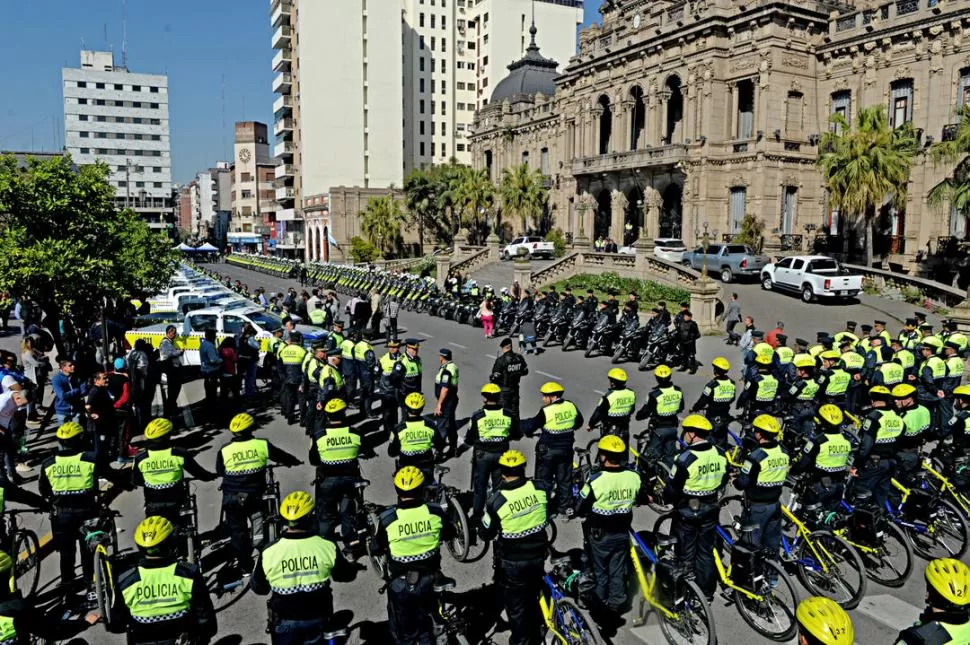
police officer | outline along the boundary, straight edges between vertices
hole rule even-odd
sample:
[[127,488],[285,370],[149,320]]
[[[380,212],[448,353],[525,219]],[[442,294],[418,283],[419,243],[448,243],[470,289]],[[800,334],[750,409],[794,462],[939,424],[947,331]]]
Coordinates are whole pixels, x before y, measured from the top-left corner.
[[273,645],[301,645],[307,643],[325,643],[324,634],[333,612],[332,575],[347,569],[346,563],[340,556],[334,543],[316,533],[313,526],[315,504],[313,498],[305,491],[295,491],[286,496],[280,504],[280,514],[285,523],[281,536],[259,555],[251,583],[252,590],[259,595],[271,595],[267,604],[270,615],[269,628]]
[[308,435],[313,433],[316,427],[317,409],[316,405],[319,395],[320,374],[327,362],[327,341],[315,341],[305,358],[303,365],[303,379],[300,389],[300,404],[302,415],[302,422]]
[[866,359],[856,352],[852,343],[848,339],[844,339],[839,346],[840,354],[838,366],[851,376],[846,392],[846,408],[851,412],[855,413],[861,405],[861,394],[865,388],[864,372],[866,365]]
[[362,439],[359,433],[346,422],[346,401],[334,397],[326,403],[327,426],[313,434],[308,460],[316,467],[316,507],[319,534],[331,541],[335,539],[334,534],[338,514],[341,520],[341,536],[349,550],[360,545],[351,519],[354,513],[355,485],[360,478],[358,457],[361,449]]
[[176,527],[166,518],[159,516],[148,516],[135,530],[134,540],[142,554],[137,566],[119,576],[115,596],[117,600],[117,626],[126,628],[129,644],[175,643],[187,638],[194,643],[208,643],[217,633],[217,620],[203,575],[197,566],[178,560],[172,535]]
[[338,347],[341,359],[340,366],[345,385],[345,401],[353,401],[357,393],[356,376],[357,370],[354,358],[354,349],[356,344],[362,337],[360,330],[353,326],[348,332],[347,337],[342,340]]
[[435,452],[442,452],[445,444],[436,427],[421,416],[425,403],[424,396],[417,392],[413,392],[404,399],[405,412],[405,420],[395,428],[391,435],[387,455],[397,458],[396,464],[398,469],[407,466],[415,466],[424,472],[427,479],[431,480],[435,461]]
[[396,380],[400,383],[399,390],[399,404],[403,406],[405,398],[412,393],[420,393],[422,389],[422,365],[419,353],[420,339],[408,338],[405,342],[405,351],[393,369]]
[[932,415],[929,409],[917,401],[915,388],[908,384],[900,384],[893,388],[892,393],[895,400],[897,411],[904,421],[904,430],[902,436],[897,440],[896,451],[899,466],[897,472],[906,477],[913,475],[919,470],[922,462],[920,454],[924,443],[927,439],[933,425]]
[[737,409],[742,410],[746,419],[752,419],[760,414],[773,413],[780,385],[778,380],[771,372],[772,358],[765,354],[755,356],[755,367],[757,371],[753,378],[745,382],[744,387],[737,401]]
[[273,331],[273,335],[269,340],[268,350],[264,359],[264,365],[270,373],[272,391],[277,393],[277,397],[282,394],[282,364],[279,358],[279,353],[286,345],[282,338],[283,334],[283,329],[279,328]]
[[334,320],[332,330],[329,337],[330,347],[334,347],[339,350],[342,346],[345,337],[343,332],[344,326],[343,321],[339,320]]
[[854,333],[858,324],[854,321],[847,321],[845,330],[838,332],[834,335],[834,345],[841,347],[845,340],[848,340],[853,347],[858,343],[859,337]]
[[859,485],[872,493],[874,500],[881,509],[889,494],[891,473],[895,470],[897,443],[902,436],[905,428],[904,420],[896,413],[892,392],[884,386],[874,386],[868,391],[872,409],[862,421],[859,450],[854,460],[853,470]]
[[731,418],[730,410],[736,396],[736,385],[729,376],[730,364],[724,357],[717,357],[711,362],[715,378],[707,383],[701,395],[690,410],[691,413],[704,412],[706,417],[712,422],[713,428],[711,438],[719,447],[725,447],[727,440],[727,431]]
[[213,481],[217,476],[199,465],[190,452],[180,447],[174,447],[170,439],[170,434],[173,428],[172,422],[164,418],[155,418],[146,427],[144,433],[148,446],[136,456],[132,469],[133,484],[144,488],[144,504],[146,516],[161,516],[176,524],[179,520],[179,514],[185,503],[187,496],[184,480],[186,472],[199,481]]
[[495,540],[494,557],[495,575],[499,584],[511,633],[509,640],[510,645],[537,645],[541,642],[540,631],[542,619],[536,599],[543,583],[544,565],[548,545],[546,529],[547,523],[547,493],[525,477],[526,458],[518,450],[507,450],[497,461],[502,481],[488,498],[478,531],[483,540]]
[[806,442],[797,463],[793,465],[793,473],[809,473],[809,486],[806,497],[806,503],[821,503],[826,511],[831,511],[838,507],[843,495],[845,477],[848,473],[850,459],[852,455],[852,445],[843,433],[844,415],[839,408],[831,404],[825,404],[819,408],[816,432],[812,440]]
[[348,398],[347,386],[342,367],[343,356],[331,344],[328,348],[326,363],[319,372],[317,393],[315,422],[311,432],[318,430],[327,424],[325,408],[328,402],[333,399],[340,399],[346,402]]
[[[878,365],[870,377],[870,385],[882,385],[890,389],[904,381],[906,377],[906,373],[901,363],[891,358]],[[899,341],[893,341],[894,343]]]
[[794,381],[796,375],[793,363],[795,352],[793,349],[787,346],[788,337],[784,334],[777,334],[776,337],[778,344],[774,349],[774,374],[781,384],[789,384]]
[[620,437],[626,444],[629,440],[629,430],[630,420],[636,405],[636,393],[627,387],[628,378],[626,372],[619,368],[612,368],[608,373],[608,392],[602,396],[589,421],[589,429],[602,426],[602,435],[615,435]]
[[303,340],[301,332],[293,331],[290,335],[284,347],[280,350],[279,357],[282,378],[280,398],[282,416],[290,424],[295,423],[295,406],[297,405],[298,391],[303,379],[302,365],[307,352],[302,345]]
[[953,447],[958,455],[970,453],[970,430],[967,423],[970,418],[970,385],[960,385],[953,390],[954,404],[954,413],[951,417],[945,433],[951,438]]
[[942,348],[942,343],[937,337],[927,337],[922,340],[919,350],[922,359],[919,365],[917,373],[917,389],[919,402],[928,409],[935,424],[939,419],[939,404],[944,396],[944,385],[947,374],[947,365],[938,354]]
[[[43,462],[38,486],[40,495],[53,505],[51,523],[54,545],[58,551],[60,560],[60,583],[66,595],[72,593],[75,580],[75,562],[77,546],[82,539],[80,528],[84,521],[97,517],[98,509],[98,475],[105,476],[95,465],[95,454],[82,450],[85,444],[82,426],[76,422],[70,421],[61,425],[56,432],[58,443],[57,453]],[[80,543],[83,580],[91,580],[93,575],[93,554],[86,544]]]
[[822,367],[816,379],[820,387],[819,398],[821,402],[845,405],[846,393],[852,378],[849,373],[840,367],[840,354],[834,350],[826,350],[819,355],[822,361]]
[[884,347],[888,347],[891,341],[891,336],[889,332],[886,328],[886,321],[880,320],[874,320],[873,336],[881,338],[881,345]]
[[[270,460],[285,466],[295,466],[301,463],[299,459],[280,449],[265,439],[254,438],[255,420],[247,413],[239,413],[230,421],[229,429],[233,438],[220,448],[216,456],[216,474],[222,477],[222,510],[225,514],[230,536],[230,549],[245,576],[253,570],[251,535],[262,536],[263,520],[263,503],[262,496],[266,488],[265,470]],[[252,523],[252,532],[248,528],[247,519]]]
[[936,645],[970,643],[970,568],[959,560],[948,558],[939,558],[928,563],[924,572],[926,584],[926,607],[914,626],[904,630],[898,636],[897,645]]
[[439,369],[435,377],[435,389],[436,405],[434,413],[437,418],[438,432],[448,443],[447,456],[453,456],[457,448],[457,425],[456,416],[458,401],[459,370],[456,364],[452,361],[452,350],[442,347],[439,351]]
[[916,318],[906,318],[903,329],[898,334],[895,340],[899,341],[901,347],[912,351],[916,349],[920,339],[920,334],[916,328],[917,322]]
[[632,523],[634,506],[643,498],[643,485],[639,474],[625,465],[626,443],[615,435],[606,435],[599,440],[598,445],[601,470],[590,475],[580,492],[575,514],[586,519],[583,526],[586,545],[592,563],[595,582],[595,594],[602,609],[606,610],[607,624],[618,620],[626,602],[626,574],[631,564],[629,558],[629,533]]
[[[52,621],[34,606],[33,602],[24,599],[18,590],[11,590],[9,584],[0,585],[0,643],[12,645],[28,645],[35,642],[54,642],[62,637],[55,625],[62,626],[56,621]],[[0,575],[9,580],[13,572],[15,561],[5,552],[0,550]],[[34,640],[28,636],[36,636],[44,640]]]
[[483,407],[472,415],[464,440],[465,446],[474,446],[472,478],[473,484],[473,517],[482,517],[490,481],[492,490],[498,487],[500,479],[499,458],[509,450],[509,438],[519,436],[518,418],[510,411],[503,408],[500,402],[500,387],[493,382],[482,387]]
[[583,426],[584,420],[583,416],[574,403],[563,398],[565,390],[561,384],[551,381],[542,385],[540,389],[543,405],[532,419],[524,420],[521,426],[524,433],[529,437],[537,430],[542,431],[536,446],[536,463],[534,477],[537,484],[549,493],[556,492],[550,506],[550,514],[561,510],[567,513],[572,512],[571,490],[574,432]]
[[425,502],[425,475],[417,467],[405,466],[396,473],[393,481],[399,502],[384,511],[380,516],[374,551],[379,555],[388,554],[388,620],[393,641],[397,643],[431,643],[433,628],[430,607],[435,594],[434,587],[441,574],[440,544],[453,538],[454,528],[439,506]]
[[390,436],[398,422],[399,396],[398,391],[401,386],[401,380],[393,368],[400,359],[400,341],[392,339],[386,343],[387,351],[379,360],[380,374],[379,384],[380,390],[382,426],[383,432]]
[[781,522],[782,518],[780,498],[791,464],[790,457],[779,444],[781,424],[773,415],[761,414],[752,421],[753,434],[758,446],[748,454],[734,483],[736,488],[744,492],[744,524],[757,526],[757,530],[750,537],[752,546],[764,549],[772,559],[777,556],[781,541]]
[[817,596],[813,596],[805,599],[800,602],[796,610],[796,619],[798,627],[798,645],[851,645],[855,643],[853,626],[850,618],[843,608],[830,598]]
[[796,378],[785,394],[785,402],[792,414],[794,423],[799,429],[801,433],[807,436],[811,433],[816,409],[816,397],[820,387],[813,377],[816,364],[813,358],[806,354],[798,354],[793,360],[796,371]]
[[519,403],[519,386],[521,378],[529,373],[526,361],[522,355],[513,351],[513,340],[507,337],[500,342],[500,354],[496,359],[491,370],[490,381],[501,388],[501,406],[513,413],[517,418],[520,414]]
[[716,577],[713,551],[715,544],[715,529],[718,519],[718,495],[727,481],[727,461],[718,449],[708,441],[713,426],[704,416],[693,414],[684,418],[682,439],[688,446],[675,460],[670,477],[664,492],[664,498],[675,506],[673,530],[677,539],[676,552],[679,562],[689,570],[693,570],[696,583],[709,602],[713,599],[716,586]]
[[374,396],[374,381],[375,375],[380,373],[375,353],[371,344],[366,338],[361,338],[355,345],[353,350],[360,401],[360,412],[370,419],[375,416],[371,409]]
[[669,464],[677,453],[677,436],[678,416],[684,409],[684,399],[683,392],[679,386],[673,385],[671,381],[672,371],[667,365],[660,365],[653,371],[658,384],[648,394],[643,406],[636,412],[636,420],[649,419],[651,432],[649,448],[654,455],[659,455],[664,462]]
[[956,387],[962,384],[965,368],[963,360],[960,356],[960,344],[951,336],[944,341],[944,361],[946,368],[946,375],[943,381],[943,387],[944,397],[939,400],[939,415],[936,425],[944,436],[949,425],[949,421],[953,414],[953,393]]

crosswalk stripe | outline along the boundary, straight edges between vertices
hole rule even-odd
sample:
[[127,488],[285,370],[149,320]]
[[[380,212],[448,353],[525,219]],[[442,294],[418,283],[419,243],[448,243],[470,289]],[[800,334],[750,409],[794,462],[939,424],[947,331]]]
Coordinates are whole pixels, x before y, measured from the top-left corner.
[[922,610],[894,596],[883,594],[882,595],[866,596],[862,600],[856,611],[896,631],[900,631],[912,626]]

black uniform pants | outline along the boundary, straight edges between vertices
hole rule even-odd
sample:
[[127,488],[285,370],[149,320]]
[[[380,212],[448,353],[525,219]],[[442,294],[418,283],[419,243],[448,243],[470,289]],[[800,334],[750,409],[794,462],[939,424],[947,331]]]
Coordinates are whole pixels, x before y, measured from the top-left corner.
[[449,452],[453,454],[457,447],[457,423],[456,418],[457,406],[458,400],[448,396],[441,407],[441,415],[437,417],[437,433],[447,444]]
[[290,423],[294,422],[295,407],[297,403],[298,388],[298,384],[284,381],[281,387],[280,399],[282,416]]
[[671,464],[678,454],[678,428],[674,425],[660,425],[657,421],[653,421],[648,448],[653,454],[660,456],[662,461],[666,464]]
[[626,584],[630,563],[630,540],[628,532],[607,532],[597,528],[587,530],[587,549],[592,563],[595,582],[595,595],[604,608],[618,614],[622,612],[627,601]]
[[715,543],[718,508],[716,504],[700,503],[695,510],[687,506],[678,508],[674,516],[674,534],[677,539],[676,548],[677,556],[687,572],[692,574],[699,587],[708,599],[713,598],[716,589],[717,577],[714,560],[713,550]]
[[59,554],[60,565],[61,585],[68,585],[74,582],[77,550],[80,546],[83,579],[87,582],[92,581],[93,571],[93,554],[88,548],[81,535],[81,527],[84,522],[97,516],[97,510],[93,508],[78,509],[58,508],[53,515],[51,521],[52,534],[54,545]]
[[253,535],[257,536],[259,542],[256,546],[261,548],[263,540],[263,508],[262,494],[257,492],[249,493],[239,493],[223,492],[222,507],[230,537],[230,552],[235,557],[240,568],[245,572],[251,572],[254,566],[253,555]]
[[757,527],[751,535],[751,545],[767,552],[769,557],[776,558],[780,547],[782,531],[781,526],[782,515],[780,502],[773,502],[769,503],[751,503],[747,505],[743,515],[742,524]]
[[884,457],[880,458],[870,457],[865,466],[857,472],[857,485],[871,492],[873,496],[873,500],[880,509],[884,508],[891,486],[891,474],[895,468],[895,461]]
[[374,382],[372,376],[364,372],[358,374],[360,402],[360,410],[363,415],[370,416],[371,412],[371,407],[374,397]]
[[383,432],[389,436],[397,425],[399,416],[398,397],[395,391],[386,391],[381,393],[381,408],[382,428]]
[[318,397],[318,390],[314,388],[302,395],[306,399],[300,403],[306,408],[301,421],[308,435],[312,435],[317,426],[317,422],[322,413],[316,408]]
[[357,384],[356,361],[344,358],[341,363],[341,369],[345,384],[343,389],[346,393],[346,400],[349,404],[355,397],[357,393]]
[[392,579],[387,588],[389,625],[393,642],[399,645],[430,645],[434,644],[432,616],[435,612],[434,575],[430,573],[420,573],[413,584],[409,583],[406,576],[399,576]]
[[356,539],[352,519],[355,512],[355,484],[359,479],[354,476],[343,475],[333,476],[327,476],[318,473],[318,480],[316,486],[316,508],[319,534],[326,539],[334,541],[336,524],[339,517],[341,529],[341,537],[345,544]]
[[517,384],[515,388],[508,388],[502,387],[500,395],[500,403],[504,409],[509,410],[515,417],[519,417],[520,413],[519,406],[519,389]]
[[510,629],[509,645],[537,645],[541,642],[540,627],[543,622],[538,599],[543,583],[543,577],[545,572],[543,559],[524,560],[509,560],[504,558],[497,561],[496,573],[498,582],[501,586],[502,597]]
[[501,479],[501,473],[498,462],[503,452],[498,451],[490,451],[479,448],[474,449],[472,482],[473,490],[473,506],[472,510],[473,516],[480,518],[482,516],[490,485],[492,489],[497,489]]
[[536,462],[534,474],[535,483],[550,495],[555,491],[555,495],[549,503],[549,513],[562,512],[567,508],[571,508],[573,503],[571,490],[573,467],[572,445],[552,445],[540,443],[536,447]]

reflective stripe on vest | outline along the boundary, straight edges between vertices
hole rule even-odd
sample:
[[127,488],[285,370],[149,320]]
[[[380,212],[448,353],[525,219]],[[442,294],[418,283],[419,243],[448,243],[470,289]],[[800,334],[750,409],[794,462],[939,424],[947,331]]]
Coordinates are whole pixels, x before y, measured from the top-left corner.
[[373,351],[371,344],[366,341],[362,340],[355,344],[353,352],[355,361],[365,362],[367,353]]
[[169,566],[156,568],[138,567],[139,581],[125,588],[122,593],[124,600],[133,620],[138,623],[149,624],[178,619],[188,616],[192,597],[192,579],[175,574],[178,563],[173,563]]
[[964,373],[965,367],[963,360],[958,356],[952,356],[947,359],[945,363],[947,370],[947,376],[951,378],[962,378]]
[[225,445],[220,451],[223,458],[225,476],[240,476],[258,473],[264,470],[268,462],[268,442],[264,439],[253,438],[243,441],[233,441]]
[[333,465],[350,463],[357,460],[361,444],[361,437],[357,434],[350,432],[349,427],[328,427],[316,441],[317,452],[323,465]]
[[716,385],[713,390],[712,397],[712,401],[716,403],[729,403],[734,400],[736,393],[736,386],[734,382],[728,378],[716,380]]
[[345,383],[344,377],[340,369],[328,363],[323,368],[320,372],[319,384],[322,388],[327,379],[332,379],[337,389],[343,388]]
[[505,414],[502,409],[482,409],[484,416],[477,421],[478,433],[480,441],[487,443],[494,442],[503,442],[508,439],[512,422],[512,418]]
[[441,380],[444,373],[447,372],[451,378],[449,387],[457,387],[459,378],[458,368],[454,363],[449,361],[440,367],[435,377],[435,384],[441,384]]
[[138,463],[138,468],[142,475],[146,489],[167,489],[177,486],[183,479],[184,457],[173,455],[171,447],[166,449],[156,450],[148,449],[146,458]]
[[837,368],[829,373],[824,394],[827,396],[839,396],[845,394],[848,388],[851,378],[850,374],[841,369]]
[[667,386],[669,387],[657,388],[660,394],[657,398],[656,409],[657,416],[669,417],[677,415],[681,407],[683,399],[683,393],[676,386]]
[[761,375],[756,394],[756,400],[760,402],[771,402],[775,400],[779,384],[778,380],[773,375]]
[[905,426],[905,431],[904,436],[908,438],[918,437],[932,425],[932,417],[928,409],[925,406],[919,405],[909,410],[903,415],[903,419]]
[[707,496],[712,494],[720,488],[727,462],[724,456],[716,449],[710,449],[691,453],[697,458],[688,468],[688,476],[683,489],[684,494],[690,496]]
[[760,468],[756,485],[763,488],[770,487],[779,487],[783,485],[787,476],[790,465],[790,458],[778,445],[770,448],[761,448],[761,451],[765,453],[765,457],[760,461]]
[[402,355],[401,361],[405,368],[405,379],[421,376],[421,364],[416,360],[406,355]]
[[880,414],[879,421],[879,427],[877,430],[875,441],[876,444],[886,444],[893,443],[902,435],[905,430],[905,421],[893,410],[879,410]]
[[262,555],[262,568],[266,579],[274,594],[289,595],[304,592],[312,592],[327,587],[337,556],[336,547],[333,542],[318,536],[298,539],[288,539],[285,535],[276,542],[267,548]]
[[815,460],[815,468],[827,472],[845,472],[848,468],[848,462],[852,452],[852,445],[841,433],[831,434],[822,434],[823,441],[819,445],[819,450]]
[[438,553],[440,544],[440,536],[442,524],[440,517],[431,513],[426,504],[413,508],[396,508],[396,519],[387,527],[387,532],[390,556],[394,561],[404,563],[418,561],[430,558]]
[[410,456],[422,454],[429,452],[432,448],[436,430],[428,426],[424,419],[416,419],[418,420],[407,421],[404,428],[399,434],[400,452],[404,455]]
[[632,470],[623,470],[621,471],[601,471],[599,475],[588,482],[584,487],[581,493],[582,498],[588,497],[590,490],[596,495],[591,509],[593,513],[600,515],[616,515],[632,513],[640,486],[640,475]]
[[896,385],[902,383],[905,374],[902,366],[894,362],[887,362],[879,366],[878,370],[882,375],[884,385]]
[[54,495],[76,495],[90,493],[95,489],[95,464],[82,460],[81,453],[69,456],[55,456],[54,463],[46,468],[46,474],[49,481]]
[[907,370],[911,368],[915,365],[915,357],[913,353],[907,349],[903,349],[896,353],[894,358],[898,360],[903,369]]
[[[500,522],[501,538],[506,539],[517,539],[529,536],[544,530],[547,525],[547,495],[545,491],[537,489],[530,480],[520,487],[501,491],[504,502],[497,512]],[[490,514],[486,513],[483,517],[483,524],[488,528],[491,521]]]
[[606,396],[608,407],[607,415],[610,417],[621,418],[629,417],[632,413],[636,404],[636,396],[635,392],[626,388],[609,391]]
[[926,367],[930,368],[932,372],[932,379],[943,379],[946,375],[946,365],[942,359],[937,356],[932,356],[924,362],[920,367],[920,373]]
[[543,430],[548,433],[553,434],[560,434],[571,432],[575,429],[575,422],[578,415],[578,411],[576,407],[571,401],[559,400],[542,408],[545,419]]

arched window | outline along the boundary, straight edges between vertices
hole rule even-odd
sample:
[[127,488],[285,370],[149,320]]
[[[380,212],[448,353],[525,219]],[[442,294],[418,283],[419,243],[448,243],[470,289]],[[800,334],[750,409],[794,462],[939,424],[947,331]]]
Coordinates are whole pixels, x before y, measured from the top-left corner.
[[636,150],[644,146],[646,142],[641,140],[645,129],[645,122],[646,108],[643,91],[639,86],[634,86],[631,90],[630,97],[633,102],[631,116],[630,146],[630,150]]
[[598,105],[603,109],[599,119],[599,146],[598,150],[599,154],[607,154],[610,150],[610,144],[612,133],[612,111],[609,99],[605,94],[598,99]]

